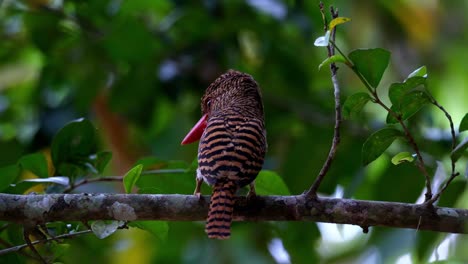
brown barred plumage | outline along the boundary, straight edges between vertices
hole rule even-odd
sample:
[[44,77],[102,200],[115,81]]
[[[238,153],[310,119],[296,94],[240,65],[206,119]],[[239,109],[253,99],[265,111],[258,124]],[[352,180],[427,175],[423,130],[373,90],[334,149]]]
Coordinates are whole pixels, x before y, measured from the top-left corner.
[[225,239],[229,238],[231,225],[235,193],[241,187],[251,184],[249,195],[255,195],[253,182],[263,165],[265,153],[267,148],[263,109],[260,91],[258,85],[250,75],[233,70],[229,70],[213,82],[207,89],[202,99],[202,118],[182,142],[182,144],[188,144],[200,138],[198,154],[197,185],[195,192],[196,196],[200,194],[200,187],[203,181],[213,186],[213,194],[211,198],[207,222],[205,230],[210,238]]

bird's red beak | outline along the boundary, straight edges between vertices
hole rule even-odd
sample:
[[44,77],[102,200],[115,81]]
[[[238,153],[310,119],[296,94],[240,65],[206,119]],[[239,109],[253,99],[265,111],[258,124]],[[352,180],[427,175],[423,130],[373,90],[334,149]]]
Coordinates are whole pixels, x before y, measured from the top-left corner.
[[181,145],[189,144],[194,142],[200,139],[207,125],[207,114],[204,114],[196,124],[185,137],[181,143]]

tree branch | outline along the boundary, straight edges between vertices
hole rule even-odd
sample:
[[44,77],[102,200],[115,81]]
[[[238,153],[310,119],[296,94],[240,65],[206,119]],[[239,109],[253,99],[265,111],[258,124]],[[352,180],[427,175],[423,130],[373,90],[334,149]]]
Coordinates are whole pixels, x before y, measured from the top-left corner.
[[[381,226],[458,233],[468,233],[468,210],[430,206],[422,204],[410,204],[389,202],[364,201],[347,199],[325,198],[307,199],[305,195],[297,196],[259,196],[248,201],[244,196],[236,198],[234,213],[234,221],[309,221],[359,225],[365,229],[370,226]],[[208,212],[209,196],[203,196],[199,199],[192,195],[181,195],[177,194],[163,195],[111,194],[60,194],[38,195],[20,195],[0,194],[0,220],[14,222],[28,226],[32,226],[54,221],[123,220],[127,221],[140,220],[197,221],[204,221]]]
[[[338,68],[335,63],[331,63],[330,66],[331,76],[333,84],[334,89],[335,107],[335,120],[334,133],[331,147],[327,158],[314,182],[306,193],[306,197],[313,198],[317,197],[317,192],[320,185],[325,176],[330,168],[333,161],[335,157],[340,141],[341,108],[340,93],[340,87],[338,82],[337,75]],[[319,5],[321,11],[323,20],[324,20],[325,30],[326,32],[328,29],[328,25],[324,11],[322,1]],[[333,45],[329,44],[327,48],[329,58],[335,55],[335,50]],[[330,7],[330,12],[332,16],[332,20],[338,17],[338,10],[336,10],[332,7]],[[333,42],[335,40],[336,26],[331,32],[330,40]]]

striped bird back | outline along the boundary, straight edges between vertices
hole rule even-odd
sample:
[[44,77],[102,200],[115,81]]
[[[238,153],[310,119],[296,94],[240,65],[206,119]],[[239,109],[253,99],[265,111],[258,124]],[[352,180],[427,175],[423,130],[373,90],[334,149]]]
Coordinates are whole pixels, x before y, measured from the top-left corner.
[[200,141],[198,159],[200,172],[204,179],[207,183],[214,186],[210,206],[206,228],[209,237],[222,239],[229,238],[230,232],[230,226],[232,218],[233,200],[235,193],[238,189],[252,182],[260,171],[262,167],[266,150],[266,139],[263,118],[258,118],[248,114],[243,114],[234,108],[212,115],[207,122],[207,126]]

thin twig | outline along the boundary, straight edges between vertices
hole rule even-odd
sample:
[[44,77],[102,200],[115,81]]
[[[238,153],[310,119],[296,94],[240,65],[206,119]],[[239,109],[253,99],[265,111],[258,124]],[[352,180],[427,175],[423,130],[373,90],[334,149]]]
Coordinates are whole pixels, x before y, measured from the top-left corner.
[[[451,175],[444,185],[432,198],[427,201],[427,203],[431,203],[431,204],[438,200],[443,192],[445,191],[448,186],[459,174],[456,170],[456,163],[452,158],[451,160]],[[451,151],[453,151],[456,147],[456,135],[454,127],[453,121],[450,114],[446,111],[446,109],[442,106],[430,95],[431,99],[431,103],[440,109],[445,115],[449,122],[451,131],[452,141]]]
[[86,178],[74,184],[63,191],[63,193],[69,193],[80,186],[91,183],[100,182],[123,181],[123,176],[104,176],[106,177],[92,178]]
[[[23,233],[24,241],[25,239],[26,244],[24,244],[24,247],[29,247],[30,249],[37,258],[38,258],[39,262],[47,264],[45,263],[47,263],[39,253],[34,246],[31,241],[29,237],[30,232],[25,229]],[[8,250],[7,248],[6,250]]]
[[[86,184],[100,182],[110,182],[114,181],[118,182],[123,180],[123,176],[102,176],[104,177],[92,178],[86,178],[70,186],[63,191],[63,193],[69,193],[78,187]],[[159,169],[157,170],[152,170],[144,171],[140,174],[142,175],[146,175],[163,174],[170,174],[183,173],[187,172],[187,169]]]
[[[34,245],[51,241],[59,239],[64,239],[71,238],[75,236],[92,232],[91,230],[83,230],[85,231],[80,231],[78,232],[60,235],[53,238],[50,238],[42,239],[34,241],[30,241],[30,245]],[[25,248],[29,246],[27,243],[25,244],[16,246],[0,250],[0,255],[2,255],[13,252],[16,252]]]
[[[334,133],[331,147],[327,158],[314,182],[310,188],[305,195],[311,198],[315,198],[317,195],[317,191],[322,181],[330,168],[336,154],[337,149],[340,142],[340,135],[341,113],[340,88],[337,77],[337,72],[338,68],[334,62],[330,66],[331,76],[333,84],[334,89],[335,107],[335,120]],[[327,48],[328,50],[328,57],[332,57],[335,53],[333,45],[329,44]],[[323,3],[320,3],[320,9],[322,13],[324,20],[325,27],[325,31],[327,30],[327,26],[326,19],[324,13],[323,7]],[[338,11],[331,7],[330,11],[333,19],[338,17]],[[330,40],[334,41],[335,37],[336,27],[331,32]]]

